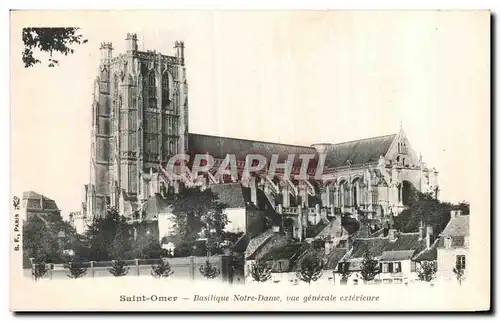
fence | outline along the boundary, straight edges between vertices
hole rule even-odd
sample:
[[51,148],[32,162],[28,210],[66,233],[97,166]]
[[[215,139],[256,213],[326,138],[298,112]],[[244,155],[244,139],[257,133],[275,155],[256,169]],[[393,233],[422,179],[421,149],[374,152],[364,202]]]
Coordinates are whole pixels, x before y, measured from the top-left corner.
[[[178,279],[180,278],[194,280],[207,279],[200,273],[200,267],[206,263],[207,257],[192,257],[170,258],[166,259],[174,273],[169,277]],[[162,259],[136,259],[134,260],[126,260],[124,261],[128,268],[128,273],[123,277],[140,276],[151,276],[152,266],[160,263]],[[209,263],[218,269],[219,275],[213,279],[223,282],[232,282],[231,256],[215,255],[208,258]],[[108,270],[112,265],[112,261],[94,261],[78,263],[79,267],[87,268],[87,273],[81,278],[114,277]],[[68,270],[64,264],[47,264],[48,271],[39,279],[59,279],[63,278],[68,279]],[[26,268],[23,273],[25,277],[30,277],[34,280],[33,267]]]

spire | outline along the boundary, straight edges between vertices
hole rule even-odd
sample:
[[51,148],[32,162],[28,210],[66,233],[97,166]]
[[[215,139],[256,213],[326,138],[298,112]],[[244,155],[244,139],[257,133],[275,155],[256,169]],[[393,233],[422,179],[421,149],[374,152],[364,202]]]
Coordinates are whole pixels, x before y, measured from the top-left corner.
[[402,131],[403,128],[402,121],[401,119],[400,122],[399,130]]

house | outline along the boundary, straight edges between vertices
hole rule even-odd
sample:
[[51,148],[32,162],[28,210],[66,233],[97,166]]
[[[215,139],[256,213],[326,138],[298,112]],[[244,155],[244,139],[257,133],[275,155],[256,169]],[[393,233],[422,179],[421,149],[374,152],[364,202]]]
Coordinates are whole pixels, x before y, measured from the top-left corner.
[[[376,237],[360,238],[353,238],[352,247],[338,264],[352,273],[351,274],[348,283],[356,285],[362,283],[361,271],[363,259],[367,251],[372,259],[378,261],[380,273],[369,283],[398,284],[412,282],[418,280],[417,265],[416,258],[426,253],[431,261],[433,256],[428,254],[438,245],[438,240],[434,240],[432,227],[424,228],[422,224],[418,233],[402,233],[394,229],[387,230],[387,233]],[[339,266],[336,271],[342,270]]]
[[[238,252],[244,252],[251,237],[259,234],[265,231],[266,222],[272,222],[278,220],[274,212],[266,210],[266,205],[268,201],[263,192],[254,188],[248,188],[239,183],[223,183],[225,184],[209,185],[208,187],[226,207],[224,211],[228,219],[228,223],[225,228],[225,232],[244,235],[237,241],[238,246],[234,249]],[[171,194],[164,197],[159,194],[155,194],[146,201],[142,207],[142,216],[136,220],[151,222],[151,230],[158,234],[158,238],[161,242],[163,247],[171,249],[173,245],[167,241],[168,236],[172,235],[175,222],[172,211],[173,197]]]
[[55,201],[43,195],[33,191],[27,191],[23,193],[21,204],[20,214],[21,218],[28,220],[32,215],[37,215],[45,219],[50,219],[50,216],[60,216],[60,210],[57,205]]
[[[321,278],[331,282],[334,278],[334,270],[338,262],[345,254],[348,241],[349,235],[356,232],[359,227],[359,223],[348,216],[344,216],[337,214],[329,221],[321,219],[314,225],[310,226],[307,230],[306,234],[311,236],[302,242],[293,237],[296,235],[287,232],[286,227],[275,226],[263,233],[251,239],[246,249],[246,264],[245,273],[247,281],[252,281],[252,277],[250,273],[250,267],[255,262],[262,262],[268,265],[272,270],[272,281],[276,283],[281,282],[291,282],[295,284],[299,282],[296,272],[300,269],[300,265],[304,258],[313,252],[319,259],[323,260],[325,270]],[[285,221],[282,225],[287,225]]]
[[458,268],[464,271],[464,279],[467,279],[469,254],[469,215],[463,215],[461,210],[452,210],[450,214],[450,220],[441,234],[442,238],[437,249],[437,277],[443,280],[447,280],[456,279],[456,275],[453,271],[454,268]]

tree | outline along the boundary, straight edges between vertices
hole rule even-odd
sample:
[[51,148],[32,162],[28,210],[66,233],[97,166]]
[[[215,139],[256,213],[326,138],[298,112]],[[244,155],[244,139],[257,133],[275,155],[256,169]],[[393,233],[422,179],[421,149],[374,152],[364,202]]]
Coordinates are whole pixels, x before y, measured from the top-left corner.
[[129,268],[123,260],[113,260],[112,262],[112,266],[108,270],[113,276],[118,277],[126,275],[128,272]]
[[459,284],[460,285],[461,285],[464,278],[465,271],[461,265],[458,264],[457,263],[453,269],[453,271]]
[[[128,241],[124,240],[128,233],[125,232],[129,227],[124,217],[120,216],[116,207],[109,207],[105,217],[94,217],[85,234],[86,239],[85,241],[87,248],[84,253],[74,253],[78,256],[86,255],[89,261],[106,261],[118,258],[116,255],[120,256],[125,255]],[[118,233],[122,234],[116,239],[117,243],[115,246],[115,239]]]
[[450,211],[453,209],[461,209],[463,215],[468,215],[470,211],[469,203],[464,201],[454,204],[437,200],[429,193],[421,193],[412,186],[408,200],[408,208],[402,211],[398,216],[394,217],[394,228],[406,232],[418,232],[420,222],[424,222],[428,225],[431,225],[436,236],[443,231],[450,219]]
[[118,227],[115,237],[114,237],[111,249],[111,254],[114,259],[126,259],[128,258],[132,248],[131,246],[130,233],[129,231],[130,227],[124,224],[120,224]]
[[316,255],[307,255],[304,259],[300,264],[299,269],[296,273],[297,277],[301,280],[309,284],[313,281],[317,281],[322,275],[323,263],[321,259]]
[[151,226],[150,222],[143,222],[134,224],[134,228],[136,228],[138,232],[137,238],[131,242],[131,248],[129,251],[129,257],[133,258],[146,259],[152,259],[160,257],[162,252],[162,248],[158,239],[158,238],[151,234],[147,233],[147,231]]
[[268,281],[271,277],[271,269],[268,265],[263,262],[253,262],[250,267],[250,273],[253,279],[254,280],[258,282],[264,282]]
[[87,267],[85,267],[82,263],[78,263],[73,261],[66,264],[65,266],[68,270],[67,275],[68,277],[74,279],[82,277],[86,275],[87,271]]
[[32,274],[36,282],[37,281],[44,276],[48,271],[47,265],[45,262],[41,261],[37,263],[34,263],[32,269]]
[[349,262],[340,262],[338,265],[338,273],[340,276],[340,284],[347,284],[348,279],[351,275],[353,273],[349,270],[350,264]]
[[379,266],[378,261],[373,258],[370,254],[368,249],[366,249],[364,253],[364,254],[361,267],[361,276],[364,281],[372,281],[375,277],[376,275],[380,273],[380,269]]
[[72,45],[76,44],[80,45],[81,44],[87,43],[88,40],[78,33],[79,28],[23,28],[22,33],[22,39],[24,46],[24,50],[22,56],[22,60],[26,69],[42,62],[34,56],[34,50],[38,50],[43,53],[47,53],[51,56],[48,60],[48,66],[51,67],[57,66],[60,60],[52,58],[54,53],[59,53],[64,55],[73,54],[74,52]]
[[223,231],[228,222],[227,216],[224,212],[226,205],[220,202],[218,196],[209,189],[201,190],[200,186],[181,190],[173,204],[174,224],[174,231],[168,241],[174,243],[176,247],[182,244],[187,248],[191,248],[194,244],[195,240],[199,238],[201,232],[207,240],[207,248],[209,252],[217,250],[222,239]]
[[419,266],[417,269],[417,275],[420,281],[431,282],[435,277],[435,276],[437,269],[436,262],[432,261],[422,261],[424,262],[420,262]]
[[40,214],[29,215],[26,222],[23,226],[22,230],[23,236],[23,255],[25,259],[34,258],[34,260],[55,263],[62,263],[66,262],[64,251],[71,249],[73,240],[76,235],[74,228],[67,222],[63,220],[60,214],[56,213]]
[[160,264],[156,265],[152,265],[152,269],[151,274],[154,278],[168,277],[174,273],[174,272],[171,268],[169,263],[166,260],[162,259],[161,260]]
[[57,240],[57,236],[46,220],[37,215],[33,215],[28,217],[26,224],[23,227],[23,253],[29,258],[33,258],[37,261],[50,262],[58,262],[62,255],[62,251]]
[[200,266],[199,270],[202,275],[208,279],[212,279],[217,277],[220,273],[219,269],[209,262],[207,259],[204,265]]

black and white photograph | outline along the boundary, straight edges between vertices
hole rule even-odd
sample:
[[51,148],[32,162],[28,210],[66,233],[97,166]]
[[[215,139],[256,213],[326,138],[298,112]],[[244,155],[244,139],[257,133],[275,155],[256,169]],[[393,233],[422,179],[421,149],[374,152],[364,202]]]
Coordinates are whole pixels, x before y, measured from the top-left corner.
[[10,201],[11,309],[15,311],[93,310],[162,311],[478,311],[490,309],[490,11],[472,11],[198,10],[116,11],[22,11],[11,11]]

